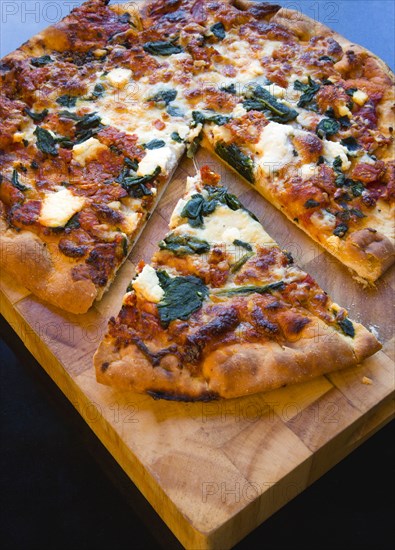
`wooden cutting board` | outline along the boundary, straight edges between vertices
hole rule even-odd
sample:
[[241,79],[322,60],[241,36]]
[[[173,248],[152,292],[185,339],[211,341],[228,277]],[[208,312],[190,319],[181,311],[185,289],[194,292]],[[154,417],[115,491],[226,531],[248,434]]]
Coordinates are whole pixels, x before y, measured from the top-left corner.
[[[11,277],[2,274],[0,285],[1,312],[42,366],[66,395],[92,429],[173,532],[187,549],[228,549],[338,462],[393,417],[394,371],[394,339],[391,306],[394,302],[395,283],[392,270],[379,281],[376,289],[363,289],[335,259],[325,252],[254,191],[205,152],[199,151],[197,165],[207,164],[221,173],[223,182],[256,214],[273,238],[292,253],[297,263],[315,277],[320,285],[340,304],[348,309],[352,318],[373,329],[383,344],[383,350],[358,367],[319,378],[313,381],[263,394],[226,401],[190,404],[155,401],[147,396],[118,392],[96,383],[92,365],[92,356],[106,328],[108,318],[119,311],[123,294],[139,259],[149,260],[159,239],[165,234],[172,209],[184,190],[185,178],[195,172],[192,162],[185,158],[130,256],[119,273],[110,291],[85,315],[68,314],[46,304],[13,282]],[[373,381],[369,386],[361,382],[364,375]]]

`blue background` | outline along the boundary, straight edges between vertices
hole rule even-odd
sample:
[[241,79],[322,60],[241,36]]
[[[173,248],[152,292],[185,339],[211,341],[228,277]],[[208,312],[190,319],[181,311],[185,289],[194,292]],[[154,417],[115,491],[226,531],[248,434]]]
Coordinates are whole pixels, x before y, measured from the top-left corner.
[[[357,44],[361,44],[383,59],[394,70],[395,46],[395,0],[294,0],[278,0],[279,4],[290,9],[296,9],[325,24]],[[80,0],[0,0],[1,11],[0,16],[0,57],[14,50],[23,42],[45,27],[57,21],[68,13],[74,6],[84,3]]]

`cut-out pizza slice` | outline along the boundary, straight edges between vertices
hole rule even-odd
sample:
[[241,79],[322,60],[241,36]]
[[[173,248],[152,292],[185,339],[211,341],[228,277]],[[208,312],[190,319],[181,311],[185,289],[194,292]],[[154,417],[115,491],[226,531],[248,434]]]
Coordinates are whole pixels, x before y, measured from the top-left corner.
[[310,379],[325,373],[355,365],[381,348],[380,344],[366,328],[348,318],[347,311],[333,302],[311,277],[295,265],[290,254],[280,248],[266,232],[254,215],[245,208],[236,197],[220,184],[220,177],[204,166],[199,175],[188,179],[186,195],[177,204],[170,221],[170,231],[160,243],[150,265],[139,264],[138,273],[128,288],[119,317],[110,319],[108,330],[94,357],[97,379],[101,383],[162,398],[177,400],[208,400],[220,397],[229,398],[251,394]]

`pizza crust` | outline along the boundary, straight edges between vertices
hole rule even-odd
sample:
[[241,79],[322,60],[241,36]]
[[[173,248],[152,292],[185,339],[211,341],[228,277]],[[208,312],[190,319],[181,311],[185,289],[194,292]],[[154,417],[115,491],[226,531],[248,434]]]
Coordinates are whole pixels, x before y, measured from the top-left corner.
[[62,261],[59,251],[55,252],[33,233],[27,231],[18,233],[9,229],[0,232],[0,268],[7,271],[21,284],[41,298],[67,311],[74,313],[85,313],[91,306],[94,300],[98,297],[99,291],[91,280],[86,279],[74,281],[71,276],[71,266],[66,260]]
[[170,355],[163,359],[160,366],[154,366],[134,344],[118,349],[108,334],[101,343],[94,357],[97,381],[120,389],[150,394],[156,397],[188,401],[238,397],[250,394],[272,390],[285,385],[302,382],[333,371],[356,365],[380,349],[381,345],[372,334],[360,324],[353,322],[355,333],[354,338],[347,337],[316,318],[302,330],[297,340],[281,345],[272,340],[256,343],[240,343],[220,346],[207,356],[202,363],[200,376],[194,378],[187,369],[177,368],[177,359]]

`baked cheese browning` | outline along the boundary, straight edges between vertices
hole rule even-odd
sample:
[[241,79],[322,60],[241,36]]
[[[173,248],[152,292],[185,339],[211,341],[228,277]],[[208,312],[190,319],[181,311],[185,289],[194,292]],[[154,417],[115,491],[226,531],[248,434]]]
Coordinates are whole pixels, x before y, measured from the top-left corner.
[[[0,98],[0,114],[1,173],[0,178],[2,265],[13,273],[24,285],[51,302],[76,312],[86,311],[95,298],[100,298],[128,253],[135,238],[184,149],[184,139],[189,125],[173,112],[169,114],[162,103],[154,100],[162,94],[152,83],[144,82],[144,101],[139,103],[126,87],[135,82],[134,69],[142,64],[139,55],[127,69],[117,62],[120,51],[128,51],[114,38],[133,33],[133,19],[126,11],[107,7],[105,2],[96,0],[79,7],[58,24],[48,29],[5,58],[0,67],[2,86]],[[69,299],[64,287],[81,288],[82,281],[87,290],[80,303]],[[42,254],[47,258],[45,275],[40,270],[40,279],[31,276],[31,270],[37,270]],[[32,263],[29,270],[19,264],[27,246]],[[68,282],[64,284],[59,282],[64,271]]]
[[[95,357],[97,379],[104,383],[146,392],[159,397],[189,400],[221,396],[233,397],[278,386],[285,382],[281,376],[259,382],[259,376],[248,390],[235,380],[236,371],[222,388],[219,379],[226,374],[220,363],[216,366],[214,358],[230,349],[262,349],[261,365],[265,363],[265,351],[273,347],[284,350],[284,356],[278,358],[280,368],[290,349],[295,352],[313,339],[318,347],[336,342],[335,350],[342,349],[343,356],[340,361],[332,354],[320,373],[356,363],[379,348],[379,344],[365,329],[348,318],[347,311],[335,304],[310,276],[294,265],[290,254],[280,249],[264,230],[253,214],[244,209],[242,204],[220,184],[218,176],[207,167],[203,167],[199,176],[188,179],[187,192],[176,207],[171,220],[171,231],[160,243],[150,265],[139,263],[137,276],[130,284],[118,317],[110,319],[108,332]],[[288,380],[297,381],[314,375],[307,363],[298,356],[297,362],[288,374]],[[364,344],[356,346],[362,332]]]
[[[54,280],[53,270],[67,272],[68,284],[83,281],[90,288],[80,312],[101,296],[115,275],[186,147],[191,157],[204,138],[204,143],[311,235],[366,280],[374,281],[393,261],[393,231],[394,173],[390,116],[392,75],[374,56],[308,19],[295,19],[292,12],[273,5],[223,0],[216,2],[206,0],[167,2],[160,0],[143,4],[139,12],[126,6],[108,6],[106,0],[91,0],[2,60],[0,65],[1,243],[5,265],[26,287],[65,309],[77,307],[62,299],[64,284],[45,293],[45,284],[31,277],[20,264],[17,247],[39,247],[48,257],[46,281]],[[95,260],[103,250],[103,266]]]

